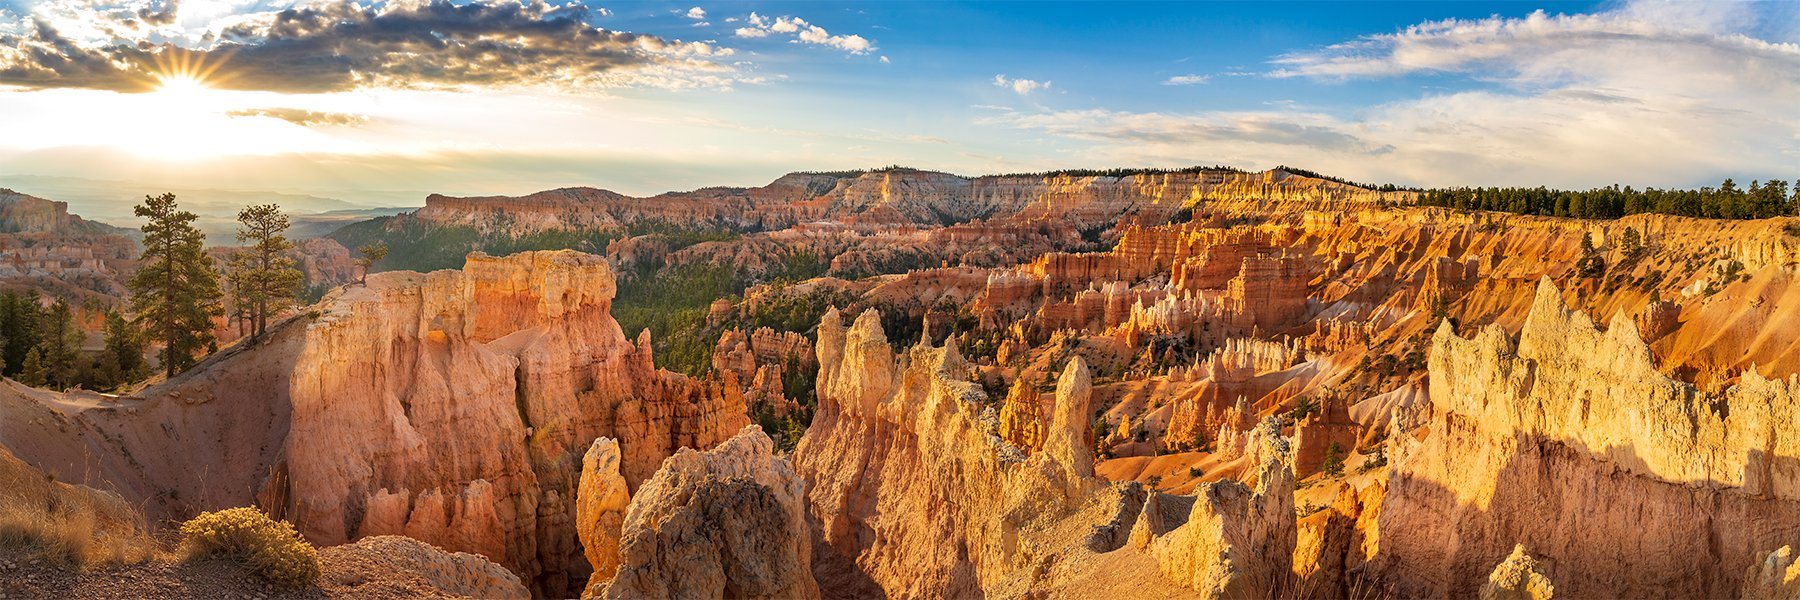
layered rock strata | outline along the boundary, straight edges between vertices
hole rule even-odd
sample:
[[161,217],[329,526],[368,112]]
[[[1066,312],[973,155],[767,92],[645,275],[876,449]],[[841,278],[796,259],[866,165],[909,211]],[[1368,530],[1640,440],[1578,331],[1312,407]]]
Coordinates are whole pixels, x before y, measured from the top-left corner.
[[23,458],[72,481],[104,481],[157,519],[180,519],[197,511],[254,504],[292,523],[313,543],[326,547],[376,535],[405,535],[447,549],[481,554],[512,570],[540,595],[578,593],[590,571],[576,532],[576,493],[583,456],[598,436],[618,440],[619,473],[629,489],[643,483],[678,447],[712,448],[749,422],[739,391],[654,368],[647,336],[630,343],[608,313],[615,290],[612,271],[604,259],[571,251],[525,253],[502,258],[473,254],[462,271],[379,273],[362,285],[336,290],[307,314],[273,327],[268,335],[219,352],[188,372],[125,399],[44,398],[71,434],[16,448]]

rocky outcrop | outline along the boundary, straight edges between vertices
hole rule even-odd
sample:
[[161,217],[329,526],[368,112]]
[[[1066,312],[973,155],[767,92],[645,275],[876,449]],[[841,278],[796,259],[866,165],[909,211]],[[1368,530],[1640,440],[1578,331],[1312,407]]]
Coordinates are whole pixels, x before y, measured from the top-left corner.
[[596,438],[584,456],[580,482],[577,493],[576,524],[577,535],[593,573],[586,587],[592,589],[599,584],[611,580],[619,565],[619,547],[625,514],[630,501],[627,483],[619,471],[620,455],[618,443],[608,438]]
[[615,578],[591,587],[584,596],[607,598],[772,598],[815,599],[821,596],[811,570],[811,535],[805,520],[804,484],[785,460],[773,457],[773,442],[753,424],[713,450],[702,452],[684,449],[668,459],[658,473],[640,487],[625,515],[619,551],[620,561]]
[[[330,583],[358,590],[365,594],[376,594],[386,588],[404,587],[406,594],[430,593],[443,596],[494,599],[528,599],[531,594],[517,576],[497,564],[478,555],[446,551],[426,543],[402,536],[383,535],[364,538],[353,543],[325,548],[320,551],[320,560],[329,567],[326,576],[336,579]],[[379,586],[360,587],[371,579],[379,581]]]
[[1292,565],[1296,539],[1291,450],[1282,435],[1280,421],[1271,417],[1258,426],[1251,441],[1251,460],[1256,466],[1250,485],[1230,480],[1205,484],[1196,490],[1196,501],[1185,523],[1148,543],[1165,578],[1199,592],[1205,598],[1277,597],[1292,586]]
[[1346,401],[1341,398],[1327,397],[1319,401],[1316,410],[1297,423],[1294,428],[1295,464],[1296,477],[1302,479],[1324,470],[1325,464],[1335,450],[1339,468],[1356,448],[1361,426],[1352,419]]
[[1479,594],[1480,600],[1551,600],[1554,595],[1554,586],[1541,572],[1539,563],[1525,552],[1524,545],[1514,545],[1512,553],[1495,567]]
[[[586,563],[577,546],[573,523],[579,460],[593,438],[604,436],[620,440],[622,473],[628,482],[640,482],[679,447],[710,447],[747,422],[741,401],[728,392],[653,369],[646,340],[629,344],[608,314],[614,289],[611,270],[603,259],[572,252],[543,252],[500,258],[472,255],[463,271],[377,274],[364,286],[348,288],[328,297],[320,318],[307,326],[285,391],[295,411],[282,462],[288,501],[280,508],[315,543],[334,544],[373,534],[396,533],[488,556],[520,572],[547,578],[536,583],[546,589],[570,589],[585,579]],[[347,495],[319,494],[313,490],[348,490]],[[368,423],[389,423],[391,427],[370,431]]]
[[1800,597],[1800,562],[1796,561],[1795,555],[1791,546],[1784,546],[1768,553],[1748,567],[1744,576],[1744,581],[1738,597],[1747,600],[1792,600]]
[[[975,597],[1027,564],[1028,559],[1062,549],[1042,547],[1034,532],[1075,510],[1100,484],[1091,478],[1092,446],[1085,441],[1090,390],[1084,365],[1073,360],[1060,377],[1052,422],[1059,430],[1046,434],[1046,450],[1028,457],[996,436],[995,404],[969,378],[969,366],[953,346],[916,345],[898,356],[889,347],[876,311],[865,312],[847,329],[835,310],[828,312],[819,328],[819,407],[811,427],[795,453],[796,468],[808,482],[808,507],[823,542],[821,566],[847,565],[890,597]],[[1079,431],[1065,431],[1072,420]]]
[[1800,409],[1800,380],[1771,381],[1751,371],[1722,393],[1707,394],[1657,371],[1630,318],[1622,313],[1602,332],[1583,314],[1567,309],[1556,287],[1543,281],[1516,343],[1502,329],[1490,325],[1470,340],[1456,336],[1447,324],[1433,337],[1429,363],[1431,413],[1420,437],[1401,436],[1389,447],[1390,471],[1380,524],[1382,566],[1401,595],[1470,595],[1488,578],[1486,566],[1502,561],[1516,540],[1531,540],[1544,572],[1568,596],[1624,595],[1727,596],[1739,592],[1746,566],[1772,549],[1794,543],[1791,532],[1800,529],[1800,452],[1791,415]]
[[44,199],[0,188],[0,283],[10,288],[31,288],[80,306],[84,301],[100,300],[109,305],[122,299],[128,294],[123,282],[136,268],[138,249],[127,230],[84,219],[69,213],[67,203]]
[[79,415],[64,422],[68,432],[22,449],[22,456],[74,481],[102,480],[157,519],[181,519],[195,511],[253,504],[293,524],[312,542],[325,547],[377,535],[403,535],[449,549],[480,554],[516,572],[534,592],[549,595],[575,594],[588,579],[590,565],[577,538],[577,492],[584,454],[599,436],[618,440],[618,472],[630,489],[644,482],[678,447],[710,448],[750,422],[738,390],[655,369],[646,336],[632,344],[608,314],[615,289],[612,271],[604,259],[570,251],[524,253],[502,258],[473,254],[462,271],[377,273],[362,284],[335,290],[306,314],[271,328],[269,335],[222,350],[190,371],[127,398],[44,398]]
[[1348,484],[1341,484],[1336,498],[1328,508],[1299,519],[1293,566],[1300,590],[1308,590],[1313,597],[1356,597],[1359,590],[1369,590],[1371,581],[1377,578],[1366,566],[1379,548],[1378,522],[1385,488],[1380,480],[1376,480],[1360,491]]

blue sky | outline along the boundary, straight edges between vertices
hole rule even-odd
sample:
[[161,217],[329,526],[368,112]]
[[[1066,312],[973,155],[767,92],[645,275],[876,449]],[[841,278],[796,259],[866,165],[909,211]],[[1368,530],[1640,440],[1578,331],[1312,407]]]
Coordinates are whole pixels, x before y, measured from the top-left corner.
[[591,3],[575,8],[515,0],[377,2],[360,12],[345,0],[0,0],[0,130],[0,174],[58,176],[307,192],[349,199],[419,191],[515,194],[564,185],[595,185],[638,194],[719,184],[756,185],[787,171],[904,164],[969,174],[1054,168],[1220,164],[1261,169],[1285,163],[1364,181],[1421,185],[1698,186],[1720,178],[1800,177],[1800,3],[824,3]]

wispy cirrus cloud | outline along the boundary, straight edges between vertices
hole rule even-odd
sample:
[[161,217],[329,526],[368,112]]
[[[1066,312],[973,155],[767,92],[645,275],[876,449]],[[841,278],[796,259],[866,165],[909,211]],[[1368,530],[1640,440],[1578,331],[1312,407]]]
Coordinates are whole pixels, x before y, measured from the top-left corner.
[[1097,109],[1036,112],[1018,112],[1005,108],[1000,114],[984,118],[982,122],[1038,130],[1062,136],[1096,142],[1171,146],[1176,147],[1206,143],[1232,143],[1284,147],[1303,146],[1334,152],[1370,156],[1391,153],[1395,147],[1372,142],[1354,133],[1350,124],[1325,114],[1286,112],[1137,113]]
[[1329,110],[1288,105],[1257,112],[1052,111],[1003,115],[988,122],[1052,134],[1083,144],[1082,153],[1116,156],[1115,161],[1180,163],[1232,161],[1248,165],[1300,164],[1361,180],[1437,185],[1540,184],[1576,187],[1612,184],[1693,185],[1728,176],[1792,176],[1800,147],[1800,40],[1768,38],[1772,11],[1800,14],[1800,4],[1631,3],[1593,14],[1553,15],[1539,11],[1520,18],[1452,19],[1426,22],[1389,34],[1378,34],[1275,57],[1265,77],[1314,81],[1327,86],[1377,79],[1398,86],[1417,83],[1415,97]]
[[444,0],[366,5],[347,0],[327,0],[275,11],[230,14],[198,28],[176,25],[174,2],[109,4],[78,1],[41,4],[20,26],[0,33],[0,83],[29,88],[83,88],[133,92],[153,89],[159,77],[173,70],[204,71],[213,87],[286,92],[330,92],[366,87],[438,88],[540,85],[571,88],[640,87],[725,87],[754,79],[726,60],[734,51],[705,42],[687,42],[651,35],[605,30],[589,23],[598,13],[577,3],[553,5],[540,0],[479,0],[461,5]]

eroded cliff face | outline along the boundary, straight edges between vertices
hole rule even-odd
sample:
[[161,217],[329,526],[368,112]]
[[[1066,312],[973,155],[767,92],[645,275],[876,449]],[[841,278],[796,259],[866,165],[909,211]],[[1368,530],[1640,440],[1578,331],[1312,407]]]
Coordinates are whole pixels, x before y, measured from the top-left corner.
[[[819,326],[819,407],[811,427],[795,453],[796,468],[809,485],[807,506],[822,539],[823,570],[846,564],[892,597],[975,597],[1027,563],[1034,550],[1033,524],[1051,523],[1077,509],[1101,484],[1092,477],[1092,443],[1086,439],[1090,386],[1085,365],[1072,360],[1059,379],[1051,428],[1042,451],[1028,457],[996,436],[996,407],[968,377],[969,368],[954,347],[915,346],[897,357],[889,347],[876,312],[865,312],[847,329],[834,309]],[[821,580],[841,577],[839,573],[821,573]]]
[[597,437],[616,439],[618,474],[634,490],[680,447],[711,448],[750,422],[739,393],[733,385],[696,380],[654,368],[645,337],[630,343],[608,313],[615,289],[612,271],[604,259],[567,250],[491,257],[475,253],[462,271],[378,273],[365,285],[339,289],[302,316],[272,328],[269,335],[224,350],[188,372],[125,399],[54,396],[29,409],[62,423],[64,433],[31,447],[27,458],[69,479],[104,481],[159,519],[184,517],[196,511],[252,504],[294,523],[309,540],[323,547],[387,533],[408,536],[446,549],[481,554],[512,570],[540,595],[574,595],[590,573],[576,530],[577,490],[584,455]]
[[1497,327],[1486,327],[1472,339],[1459,338],[1445,325],[1433,336],[1430,363],[1431,413],[1420,434],[1398,436],[1389,450],[1392,462],[1380,523],[1382,567],[1403,595],[1473,595],[1487,577],[1487,566],[1498,563],[1516,543],[1528,544],[1558,593],[1576,597],[1663,595],[1718,598],[1738,592],[1746,567],[1767,553],[1788,544],[1800,524],[1795,412],[1800,406],[1800,380],[1772,381],[1751,371],[1722,393],[1708,394],[1657,372],[1631,318],[1620,314],[1603,333],[1584,315],[1565,308],[1559,290],[1543,281],[1516,343]]
[[[286,513],[315,542],[330,544],[375,534],[398,533],[454,549],[480,552],[527,576],[546,594],[579,587],[587,574],[573,525],[580,462],[592,439],[603,436],[619,440],[621,474],[632,487],[645,480],[677,447],[713,447],[749,421],[736,391],[654,369],[645,338],[630,344],[607,312],[615,290],[611,268],[599,257],[564,251],[527,253],[501,258],[472,255],[463,271],[381,274],[326,299],[322,316],[307,327],[288,389],[294,413],[280,470],[286,472]],[[345,494],[319,494],[314,490],[347,490]]]
[[787,460],[773,457],[774,444],[759,428],[751,424],[724,443],[708,451],[680,450],[640,488],[627,509],[618,543],[616,573],[601,572],[604,564],[596,562],[595,581],[582,596],[602,598],[756,598],[810,600],[821,596],[811,568],[812,534],[805,519],[805,486]]
[[1278,419],[1268,418],[1252,432],[1250,463],[1256,466],[1250,485],[1232,480],[1205,484],[1196,490],[1196,500],[1184,523],[1158,536],[1155,531],[1158,527],[1145,527],[1151,538],[1146,544],[1166,579],[1196,591],[1202,598],[1241,598],[1278,597],[1293,588],[1292,568],[1297,532],[1294,505],[1294,476],[1291,468],[1292,454]]

